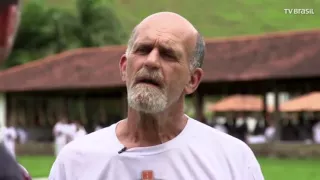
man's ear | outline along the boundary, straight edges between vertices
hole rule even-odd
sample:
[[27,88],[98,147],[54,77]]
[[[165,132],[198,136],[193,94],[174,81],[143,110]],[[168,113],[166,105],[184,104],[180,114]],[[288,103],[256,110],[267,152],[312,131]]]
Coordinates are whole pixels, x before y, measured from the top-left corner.
[[185,93],[188,94],[192,94],[198,87],[202,79],[203,75],[203,70],[201,68],[197,68],[192,72],[191,77],[188,83],[185,88]]
[[119,64],[121,78],[123,82],[124,81],[125,83],[127,75],[126,73],[127,63],[127,58],[125,54],[121,56]]
[[4,6],[0,8],[0,61],[4,60],[8,55],[10,52],[13,45],[13,41],[16,33],[19,21],[19,9],[17,5],[15,4],[6,4],[6,2],[5,2],[0,3],[0,6]]

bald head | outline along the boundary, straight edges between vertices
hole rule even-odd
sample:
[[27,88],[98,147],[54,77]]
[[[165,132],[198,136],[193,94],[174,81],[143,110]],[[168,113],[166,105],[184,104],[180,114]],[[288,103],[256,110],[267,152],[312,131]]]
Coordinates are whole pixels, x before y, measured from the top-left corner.
[[191,23],[186,19],[178,14],[170,12],[160,12],[151,15],[147,17],[143,20],[137,25],[137,29],[146,27],[155,26],[159,26],[164,29],[165,29],[166,25],[169,30],[169,28],[172,30],[177,30],[185,34],[185,35],[189,35],[193,36],[197,34],[197,31]]
[[129,40],[128,44],[127,53],[131,51],[133,45],[136,39],[139,35],[139,33],[145,33],[147,29],[153,29],[157,33],[170,33],[179,38],[184,40],[186,45],[187,51],[189,52],[190,64],[190,69],[196,68],[202,66],[204,57],[205,49],[205,43],[201,35],[191,23],[186,19],[180,15],[175,13],[169,12],[160,12],[151,15],[142,20],[134,29]]

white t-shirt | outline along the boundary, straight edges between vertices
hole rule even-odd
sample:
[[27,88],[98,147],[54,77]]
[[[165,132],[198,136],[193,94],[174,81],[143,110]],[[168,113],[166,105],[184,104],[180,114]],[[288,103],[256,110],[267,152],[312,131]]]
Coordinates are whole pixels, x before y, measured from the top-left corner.
[[7,128],[3,128],[4,139],[3,140],[5,146],[10,153],[15,156],[15,142],[17,138],[17,134],[15,128],[13,127],[9,127]]
[[74,135],[73,139],[76,139],[86,135],[87,133],[85,129],[84,128],[80,128],[79,130],[74,133]]
[[73,123],[69,124],[68,125],[69,129],[71,133],[71,134],[77,131],[77,125]]
[[5,144],[7,143],[11,143],[9,144],[13,143],[14,145],[16,138],[17,140],[17,133],[15,129],[16,128],[10,127],[8,128],[4,128],[4,142]]
[[224,133],[228,133],[228,131],[226,127],[222,125],[218,124],[214,126],[215,129],[219,131]]
[[95,131],[97,131],[103,128],[103,127],[98,125],[97,127],[96,125]]
[[77,132],[77,128],[76,124],[72,123],[71,124],[67,124],[66,134],[67,138],[68,143],[69,142],[73,140],[74,140],[74,139],[76,136]]
[[127,180],[142,179],[142,171],[152,170],[155,179],[172,180],[264,180],[260,167],[253,153],[247,145],[241,141],[195,120],[189,118],[187,125],[181,133],[173,139],[163,144],[147,147],[131,148],[120,154],[117,153],[124,147],[119,141],[115,134],[116,124],[82,137],[68,144],[61,152],[54,163],[49,176],[49,180]]
[[54,127],[53,132],[54,130],[55,138],[55,143],[58,144],[66,144],[67,142],[67,135],[68,131],[71,131],[68,128],[68,124],[66,124],[58,122]]
[[267,141],[265,136],[263,135],[249,135],[248,134],[247,139],[248,144],[262,144],[267,142],[265,141]]
[[271,140],[274,138],[276,132],[276,128],[274,126],[271,126],[267,127],[265,131],[265,135],[266,139]]
[[27,141],[27,133],[24,129],[20,128],[17,129],[17,134],[19,138],[20,143],[25,144]]

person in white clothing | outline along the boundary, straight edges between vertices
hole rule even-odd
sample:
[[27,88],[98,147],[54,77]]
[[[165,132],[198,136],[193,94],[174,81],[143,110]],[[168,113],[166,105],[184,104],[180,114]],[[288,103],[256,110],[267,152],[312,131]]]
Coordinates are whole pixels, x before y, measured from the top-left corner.
[[189,117],[183,113],[185,96],[194,92],[203,78],[203,71],[201,67],[204,59],[205,47],[205,42],[199,33],[188,20],[177,14],[170,12],[160,12],[147,17],[135,27],[129,41],[126,53],[120,59],[120,71],[122,79],[127,85],[128,105],[127,118],[120,121],[108,127],[77,139],[68,144],[57,157],[50,172],[49,180],[114,180],[119,179],[124,180],[141,179],[192,180],[260,180],[264,179],[258,162],[250,148],[243,142]]
[[84,136],[87,134],[86,130],[82,127],[81,127],[76,131],[74,139]]
[[78,121],[73,121],[73,122],[68,124],[69,129],[70,127],[70,132],[76,132],[77,130],[78,125]]
[[55,146],[55,155],[57,156],[61,150],[67,143],[67,135],[69,130],[68,127],[67,120],[65,118],[61,118],[55,125],[53,129],[54,140]]
[[76,130],[74,134],[73,140],[74,140],[81,137],[86,135],[87,133],[85,129],[80,122],[76,122],[75,124],[76,126]]
[[93,131],[97,131],[103,129],[103,127],[99,124],[98,123],[95,127],[95,130]]
[[276,133],[276,128],[274,123],[270,120],[269,123],[269,125],[266,129],[264,134],[266,139],[266,141],[267,141],[269,142],[274,140]]
[[76,136],[77,128],[77,121],[72,121],[72,122],[67,124],[66,127],[66,131],[65,131],[67,142],[68,143],[74,140],[75,136]]
[[17,128],[16,129],[17,134],[19,141],[19,143],[24,144],[28,141],[28,135],[26,131],[27,130],[22,129],[24,128],[19,127]]
[[15,146],[17,138],[17,133],[14,127],[12,126],[7,127],[3,128],[3,132],[4,136],[3,134],[4,140],[3,138],[4,144],[10,154],[15,158]]
[[320,121],[318,122],[312,127],[313,133],[313,139],[315,144],[320,144]]
[[223,132],[224,133],[228,133],[228,131],[225,125],[226,123],[226,118],[222,117],[219,117],[215,119],[216,123],[214,126],[214,128],[218,130],[219,131]]

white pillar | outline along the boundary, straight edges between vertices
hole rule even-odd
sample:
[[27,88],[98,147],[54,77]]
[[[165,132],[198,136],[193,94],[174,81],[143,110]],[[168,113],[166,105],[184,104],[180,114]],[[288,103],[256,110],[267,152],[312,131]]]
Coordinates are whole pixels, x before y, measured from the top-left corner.
[[6,94],[4,93],[0,93],[0,141],[1,143],[3,139],[3,135],[2,131],[4,127],[6,124]]
[[0,93],[0,127],[2,127],[6,125],[6,93]]
[[[274,108],[275,104],[275,94],[273,92],[269,92],[268,94],[267,92],[267,105],[269,106],[273,106]],[[289,97],[289,93],[285,92],[280,92],[279,95],[279,103],[282,104],[284,102],[288,101],[290,96]]]

